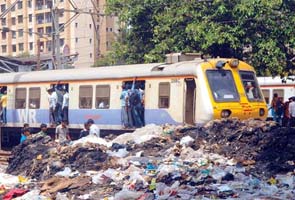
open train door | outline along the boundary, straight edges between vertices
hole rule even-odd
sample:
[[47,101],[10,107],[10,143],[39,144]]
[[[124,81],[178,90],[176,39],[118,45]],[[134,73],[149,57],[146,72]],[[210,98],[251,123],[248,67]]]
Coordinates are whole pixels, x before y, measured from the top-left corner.
[[195,120],[195,97],[196,87],[195,80],[192,78],[188,78],[186,79],[185,80],[186,85],[185,96],[185,118],[184,122],[188,124],[194,124]]

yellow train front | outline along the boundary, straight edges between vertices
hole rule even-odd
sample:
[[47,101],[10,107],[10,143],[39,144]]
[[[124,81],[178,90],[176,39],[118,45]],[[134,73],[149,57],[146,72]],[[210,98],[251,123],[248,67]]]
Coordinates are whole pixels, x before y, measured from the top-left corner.
[[196,123],[202,123],[210,120],[211,119],[216,119],[234,117],[241,119],[255,118],[256,119],[265,119],[267,115],[267,107],[257,81],[254,69],[250,65],[235,59],[216,59],[200,64],[200,69],[198,69],[196,82],[201,86],[197,92],[197,99],[201,99],[200,102],[196,101]]

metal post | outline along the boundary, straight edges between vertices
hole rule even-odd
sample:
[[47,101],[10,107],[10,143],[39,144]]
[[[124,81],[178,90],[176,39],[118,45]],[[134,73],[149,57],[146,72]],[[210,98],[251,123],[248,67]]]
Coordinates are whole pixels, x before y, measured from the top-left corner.
[[39,71],[41,67],[40,64],[40,37],[38,34],[37,43],[37,63],[36,70],[38,70]]
[[61,69],[64,67],[61,64],[60,46],[60,35],[59,18],[59,9],[56,7],[52,9],[52,13],[53,25],[52,24],[53,30],[53,35],[52,39],[53,43],[53,56],[55,60],[56,66],[57,69]]

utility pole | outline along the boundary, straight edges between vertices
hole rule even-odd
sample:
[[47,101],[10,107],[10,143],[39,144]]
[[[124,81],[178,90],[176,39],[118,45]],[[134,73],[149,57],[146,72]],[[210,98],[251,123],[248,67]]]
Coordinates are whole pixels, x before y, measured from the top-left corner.
[[36,70],[39,71],[41,67],[40,54],[41,49],[39,48],[41,48],[40,45],[40,37],[38,34],[37,38],[38,36],[37,41],[37,63]]
[[60,45],[60,35],[59,18],[59,10],[56,5],[53,9],[52,7],[52,26],[54,31],[53,32],[52,38],[53,48],[53,52],[52,50],[54,60],[56,65],[56,68],[59,69],[63,69],[63,65],[61,63]]

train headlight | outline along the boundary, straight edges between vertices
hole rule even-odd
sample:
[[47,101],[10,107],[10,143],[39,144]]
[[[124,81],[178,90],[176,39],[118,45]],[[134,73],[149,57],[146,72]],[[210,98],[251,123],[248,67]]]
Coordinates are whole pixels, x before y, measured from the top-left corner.
[[260,116],[264,116],[265,112],[265,109],[261,108],[259,110],[259,114]]
[[227,118],[231,115],[231,111],[229,110],[222,110],[221,115],[222,118]]
[[225,66],[226,62],[222,61],[217,61],[216,65],[215,65],[217,69],[221,69]]
[[239,64],[239,60],[237,59],[230,59],[232,60],[228,60],[230,61],[228,62],[230,66],[230,67],[235,68],[237,68]]

